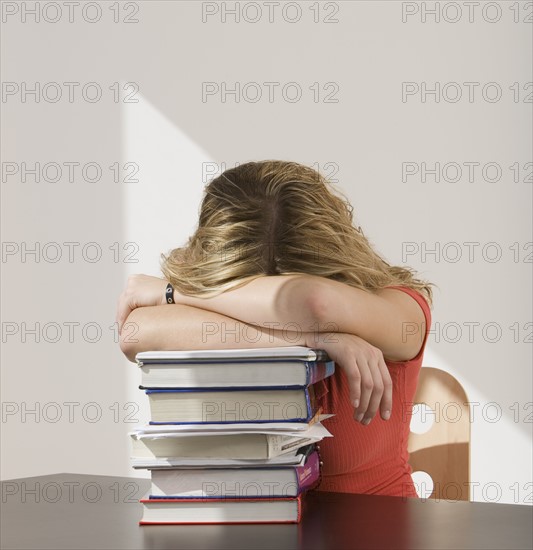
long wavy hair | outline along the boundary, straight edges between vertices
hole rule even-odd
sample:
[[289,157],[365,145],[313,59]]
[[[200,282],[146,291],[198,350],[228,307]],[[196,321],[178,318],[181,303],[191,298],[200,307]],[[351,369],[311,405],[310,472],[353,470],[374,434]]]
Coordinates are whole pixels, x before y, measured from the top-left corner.
[[249,162],[227,170],[206,185],[200,209],[198,227],[185,246],[171,250],[168,255],[162,254],[162,273],[182,294],[208,297],[238,287],[257,277],[272,275],[307,274],[333,279],[363,290],[372,292],[390,285],[406,286],[419,292],[432,304],[432,283],[417,278],[415,272],[409,267],[389,265],[373,248],[361,229],[353,225],[353,208],[346,197],[321,174],[310,167],[294,162],[268,160],[259,162]]

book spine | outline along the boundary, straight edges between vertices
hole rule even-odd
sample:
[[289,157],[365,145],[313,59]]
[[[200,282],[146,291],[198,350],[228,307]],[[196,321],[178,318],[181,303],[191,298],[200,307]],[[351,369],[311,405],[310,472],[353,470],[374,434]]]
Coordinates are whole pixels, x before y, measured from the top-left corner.
[[311,385],[330,376],[334,374],[335,370],[335,365],[334,361],[324,361],[320,362],[306,362],[307,376],[307,385]]
[[318,400],[316,398],[315,391],[313,386],[309,386],[309,387],[305,389],[305,393],[307,408],[307,418],[304,420],[309,423],[314,417],[317,412],[318,412],[319,406]]
[[297,515],[296,519],[294,523],[300,523],[300,522],[302,518],[302,497],[301,495],[297,497]]
[[238,386],[216,387],[189,387],[185,388],[181,387],[149,387],[141,385],[138,386],[140,390],[144,390],[146,395],[159,394],[183,394],[206,393],[237,393],[245,391],[250,392],[281,391],[288,390],[297,390],[304,389],[308,386],[306,385],[265,386]]
[[320,466],[318,454],[315,450],[309,457],[304,465],[295,468],[295,472],[297,480],[298,494],[309,490],[318,484],[318,482],[320,475]]

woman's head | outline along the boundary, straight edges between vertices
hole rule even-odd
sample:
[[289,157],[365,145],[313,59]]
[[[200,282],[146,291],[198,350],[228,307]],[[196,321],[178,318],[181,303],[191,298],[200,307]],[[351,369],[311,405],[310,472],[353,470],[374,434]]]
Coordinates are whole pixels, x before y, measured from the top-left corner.
[[373,291],[389,285],[404,285],[421,292],[431,301],[431,284],[416,279],[410,268],[389,266],[373,249],[361,229],[353,226],[353,208],[341,192],[333,187],[320,173],[309,167],[293,162],[271,160],[259,162],[249,162],[227,170],[206,185],[201,206],[198,227],[185,247],[172,250],[168,256],[163,255],[162,272],[182,293],[199,295],[227,290],[258,276],[303,273],[330,278],[366,290]]

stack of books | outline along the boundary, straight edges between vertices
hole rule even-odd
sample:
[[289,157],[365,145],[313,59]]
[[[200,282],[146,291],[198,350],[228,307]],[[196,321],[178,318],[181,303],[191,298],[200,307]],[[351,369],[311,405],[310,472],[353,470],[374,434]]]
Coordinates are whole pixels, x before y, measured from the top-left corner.
[[320,421],[326,418],[316,406],[312,384],[333,374],[336,367],[324,351],[300,346],[271,348],[148,352],[138,353],[136,359],[142,373],[142,386],[149,398],[151,422],[131,433],[133,467],[151,470],[151,491],[142,500],[143,516],[139,524],[257,523],[300,522],[303,492],[318,485],[320,477],[320,460],[315,444],[325,437],[332,437]]

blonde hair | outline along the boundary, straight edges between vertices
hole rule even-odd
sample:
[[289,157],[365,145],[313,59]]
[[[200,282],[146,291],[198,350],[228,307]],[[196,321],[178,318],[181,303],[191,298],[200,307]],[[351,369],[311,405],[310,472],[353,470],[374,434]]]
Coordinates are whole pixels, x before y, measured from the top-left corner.
[[168,255],[162,254],[162,273],[183,294],[201,296],[213,295],[241,285],[256,277],[270,275],[307,274],[329,278],[371,292],[392,285],[404,286],[420,292],[432,304],[432,283],[417,279],[415,272],[410,268],[390,265],[376,253],[360,228],[353,225],[353,208],[345,196],[320,173],[309,167],[294,162],[269,160],[258,162],[249,162],[227,170],[210,182],[204,190],[197,229],[184,247],[173,249]]

